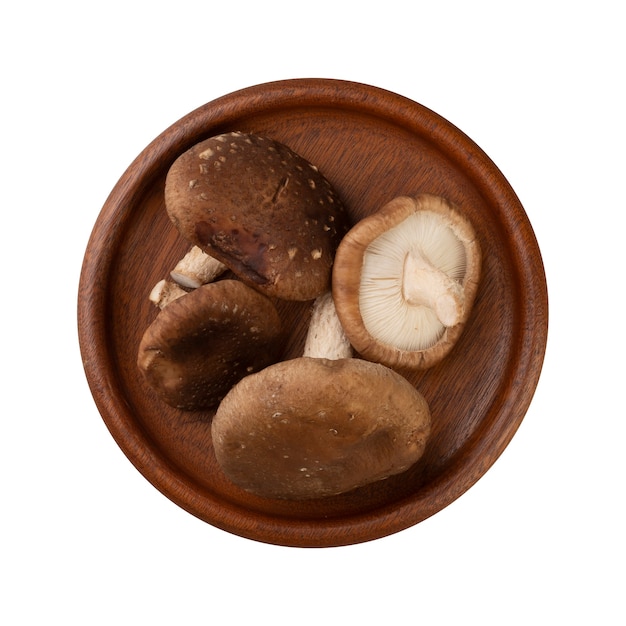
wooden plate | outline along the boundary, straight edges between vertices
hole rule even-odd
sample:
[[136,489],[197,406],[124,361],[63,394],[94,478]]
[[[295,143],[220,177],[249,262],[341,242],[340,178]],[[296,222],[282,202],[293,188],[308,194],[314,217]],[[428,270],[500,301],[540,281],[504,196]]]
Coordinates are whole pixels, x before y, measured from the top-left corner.
[[[474,484],[494,462],[513,437],[528,408],[540,374],[547,337],[547,289],[539,248],[524,209],[503,175],[477,145],[449,122],[415,102],[378,88],[344,81],[301,79],[259,85],[224,96],[193,111],[156,138],[129,167],[110,194],[96,222],[84,257],[78,301],[78,330],[85,371],[96,405],[116,442],[139,471],[167,497],[197,517],[217,527],[253,540],[292,546],[338,546],[371,540],[405,529],[440,511]],[[406,473],[341,496],[305,502],[276,501],[255,497],[230,484],[217,467],[212,450],[209,415],[179,411],[165,406],[145,384],[136,367],[137,348],[142,334],[157,313],[148,300],[149,289],[169,272],[189,247],[170,223],[164,209],[163,193],[166,171],[177,156],[200,140],[230,130],[259,133],[283,142],[319,167],[341,195],[354,221],[374,212],[394,196],[427,192],[442,195],[459,205],[476,227],[484,256],[483,276],[472,315],[455,349],[439,366],[418,374],[406,374],[430,403],[435,426],[424,457]],[[309,304],[289,304],[280,310],[293,328],[284,358],[299,356],[303,347]]]

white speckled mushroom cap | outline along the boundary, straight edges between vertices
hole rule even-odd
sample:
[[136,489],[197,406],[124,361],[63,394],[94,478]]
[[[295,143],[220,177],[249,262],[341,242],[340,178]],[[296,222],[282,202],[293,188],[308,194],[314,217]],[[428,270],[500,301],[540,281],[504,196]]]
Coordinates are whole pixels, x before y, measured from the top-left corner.
[[336,248],[348,228],[348,218],[341,201],[329,182],[315,166],[283,144],[266,137],[238,132],[229,132],[200,142],[178,157],[171,167],[166,178],[165,195],[166,208],[171,220],[186,239],[223,263],[249,285],[266,294],[288,300],[312,300],[329,288],[332,264]]

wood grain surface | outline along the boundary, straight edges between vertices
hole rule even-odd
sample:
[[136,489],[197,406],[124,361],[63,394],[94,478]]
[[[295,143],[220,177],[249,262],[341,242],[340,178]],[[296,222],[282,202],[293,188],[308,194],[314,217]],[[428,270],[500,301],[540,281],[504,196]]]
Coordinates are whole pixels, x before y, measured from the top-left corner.
[[[114,439],[137,469],[162,493],[195,516],[215,526],[250,539],[283,545],[319,547],[345,545],[379,538],[416,524],[439,511],[464,493],[488,470],[513,437],[527,410],[538,381],[545,351],[548,321],[547,290],[540,252],[531,225],[516,195],[500,171],[475,143],[443,118],[413,101],[374,87],[336,80],[302,79],[265,84],[235,92],[200,107],[163,132],[133,162],[112,191],[100,213],[87,246],[79,285],[78,330],[85,372],[97,407]],[[411,469],[400,475],[338,497],[301,502],[257,498],[231,485],[218,469],[212,450],[209,414],[178,411],[163,404],[144,382],[135,364],[141,336],[158,311],[147,299],[153,285],[166,276],[189,247],[169,221],[163,205],[164,176],[175,157],[200,140],[230,130],[262,134],[282,142],[319,167],[341,196],[354,222],[374,212],[393,197],[424,192],[442,195],[458,205],[475,226],[483,253],[483,273],[472,315],[456,347],[440,365],[420,373],[402,372],[430,402],[434,429],[423,458]],[[281,303],[278,309],[291,330],[282,358],[301,355],[311,303]]]

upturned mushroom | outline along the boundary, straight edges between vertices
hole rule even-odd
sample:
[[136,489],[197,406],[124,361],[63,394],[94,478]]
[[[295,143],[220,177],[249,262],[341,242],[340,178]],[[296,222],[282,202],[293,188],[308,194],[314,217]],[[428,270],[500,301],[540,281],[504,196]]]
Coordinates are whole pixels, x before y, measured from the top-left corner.
[[229,132],[202,141],[179,156],[168,171],[165,188],[165,201],[167,213],[183,237],[223,263],[243,281],[267,295],[289,300],[312,300],[328,289],[335,250],[349,226],[346,212],[340,199],[330,183],[315,166],[283,144],[266,137],[238,132]]
[[137,364],[146,380],[167,404],[185,410],[213,409],[234,384],[243,377],[263,368],[276,360],[281,343],[282,323],[274,304],[268,298],[238,281],[226,279],[207,284],[178,297],[162,308],[155,319],[145,332],[139,346]]
[[[257,373],[246,377],[233,387],[220,404],[212,422],[212,436],[216,458],[225,475],[238,486],[261,497],[300,500],[326,497],[341,494],[405,471],[422,456],[430,431],[430,412],[426,400],[406,379],[385,366],[360,359],[344,357],[333,359],[305,356],[274,364]],[[332,301],[325,300],[316,316],[333,333],[338,325],[332,319]],[[338,346],[332,347],[328,336],[322,339],[334,354],[343,355],[350,354],[350,347],[338,332]],[[306,352],[319,354],[311,337]],[[320,338],[324,335],[317,328],[308,333]]]
[[334,301],[345,332],[358,354],[364,358],[396,368],[424,369],[439,363],[452,349],[462,332],[475,300],[481,269],[481,252],[475,232],[470,222],[455,205],[441,197],[422,193],[414,198],[397,197],[385,205],[380,211],[365,218],[352,227],[341,243],[336,254],[332,280]]

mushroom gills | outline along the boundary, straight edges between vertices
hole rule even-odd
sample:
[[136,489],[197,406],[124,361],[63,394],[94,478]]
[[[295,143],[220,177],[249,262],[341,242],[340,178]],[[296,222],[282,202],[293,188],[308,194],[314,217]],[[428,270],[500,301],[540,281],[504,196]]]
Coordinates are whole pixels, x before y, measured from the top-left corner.
[[442,226],[440,217],[431,211],[421,211],[413,214],[372,241],[364,252],[359,303],[364,325],[372,335],[403,350],[422,350],[435,344],[441,337],[446,327],[454,326],[462,319],[464,308],[462,283],[466,266],[466,256],[463,244],[448,226]]

